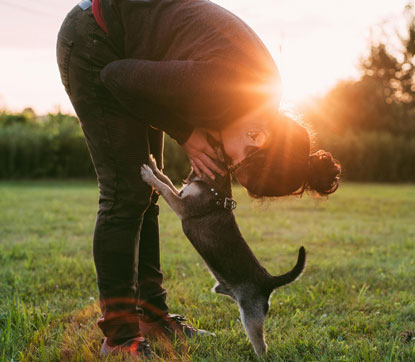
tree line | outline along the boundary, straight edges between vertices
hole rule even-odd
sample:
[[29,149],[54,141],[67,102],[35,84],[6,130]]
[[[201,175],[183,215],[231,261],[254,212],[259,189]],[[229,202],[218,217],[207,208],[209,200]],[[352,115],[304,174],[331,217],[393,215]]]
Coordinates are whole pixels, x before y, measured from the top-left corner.
[[[38,118],[29,109],[21,113],[15,114],[4,112],[0,114],[0,179],[70,178],[95,178],[95,173],[79,123],[76,117],[59,113]],[[190,169],[186,155],[179,145],[170,138],[166,136],[165,147],[165,170],[175,182],[181,182]]]

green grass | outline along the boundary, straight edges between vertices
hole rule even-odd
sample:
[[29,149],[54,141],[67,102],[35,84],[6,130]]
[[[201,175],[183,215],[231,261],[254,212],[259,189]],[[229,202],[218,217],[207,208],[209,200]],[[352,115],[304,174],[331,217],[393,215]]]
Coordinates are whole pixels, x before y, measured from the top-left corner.
[[[243,190],[236,188],[234,193],[238,203],[236,214],[242,233],[264,266],[273,274],[284,272],[294,265],[298,248],[303,244],[308,251],[307,269],[300,280],[275,292],[272,297],[270,312],[266,322],[266,330],[270,361],[415,361],[415,189],[413,185],[344,184],[329,200],[316,200],[305,195],[302,199],[292,198],[261,204],[249,200]],[[96,361],[102,336],[96,324],[99,313],[91,242],[96,212],[97,190],[95,183],[45,182],[20,182],[16,183],[0,183],[0,361],[58,361]],[[161,214],[162,262],[171,311],[186,315],[193,323],[218,333],[215,340],[177,340],[169,344],[151,340],[157,352],[166,360],[223,361],[255,360],[255,356],[242,327],[237,307],[230,299],[210,293],[213,280],[200,258],[182,233],[179,221],[162,200]],[[107,358],[113,362],[121,358]]]

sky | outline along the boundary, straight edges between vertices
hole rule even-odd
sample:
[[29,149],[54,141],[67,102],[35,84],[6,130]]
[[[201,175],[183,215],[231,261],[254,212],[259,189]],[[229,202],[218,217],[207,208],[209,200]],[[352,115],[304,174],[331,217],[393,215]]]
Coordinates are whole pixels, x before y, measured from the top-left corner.
[[[215,2],[233,12],[253,28],[271,52],[281,73],[283,84],[283,102],[294,104],[313,96],[322,95],[340,80],[357,78],[359,59],[367,50],[371,29],[387,21],[398,28],[403,24],[403,9],[409,0],[233,0],[216,0]],[[56,35],[65,16],[77,2],[70,0],[0,0],[0,109],[18,111],[30,106],[39,114],[61,110],[65,112],[74,113],[60,80],[55,55]]]

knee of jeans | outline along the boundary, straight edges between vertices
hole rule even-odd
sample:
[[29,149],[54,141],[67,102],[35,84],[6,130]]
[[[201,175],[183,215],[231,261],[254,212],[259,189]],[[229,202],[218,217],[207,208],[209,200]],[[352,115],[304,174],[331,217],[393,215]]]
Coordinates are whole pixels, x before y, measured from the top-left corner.
[[103,215],[105,215],[107,219],[137,219],[142,217],[144,213],[149,207],[151,204],[152,189],[148,185],[144,185],[133,188],[129,188],[117,189],[112,192],[106,192],[101,188],[99,204],[99,212]]

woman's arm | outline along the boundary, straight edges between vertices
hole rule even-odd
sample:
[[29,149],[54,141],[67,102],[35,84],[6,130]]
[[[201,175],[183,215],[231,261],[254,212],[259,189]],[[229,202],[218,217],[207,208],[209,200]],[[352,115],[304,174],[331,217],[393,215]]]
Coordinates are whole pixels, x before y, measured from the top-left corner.
[[[155,106],[159,106],[176,115],[176,119],[162,120],[156,120],[168,134],[166,127],[180,126],[184,123],[191,127],[218,129],[222,128],[227,120],[226,114],[232,97],[237,91],[231,88],[236,85],[231,79],[231,71],[213,62],[192,61],[188,60],[178,61],[155,61],[132,59],[125,59],[109,63],[101,72],[101,79],[105,85],[119,101],[124,104],[128,103],[129,107],[139,100],[149,102]],[[171,126],[167,123],[173,123]]]
[[101,78],[105,86],[112,94],[131,115],[139,121],[164,131],[181,144],[185,143],[193,131],[193,127],[185,122],[177,113],[134,92],[130,90],[131,83],[134,83],[140,80],[133,77],[135,79],[128,79],[127,68],[121,65],[115,64],[119,62],[114,62],[101,71]]

